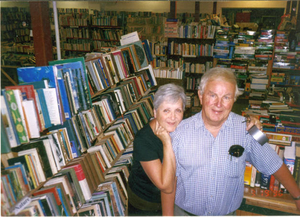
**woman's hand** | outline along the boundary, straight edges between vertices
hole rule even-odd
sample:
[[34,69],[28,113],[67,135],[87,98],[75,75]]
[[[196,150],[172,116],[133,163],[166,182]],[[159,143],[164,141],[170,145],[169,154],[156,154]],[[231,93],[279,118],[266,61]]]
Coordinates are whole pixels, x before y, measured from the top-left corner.
[[170,133],[166,131],[164,127],[161,126],[157,120],[155,120],[155,125],[154,134],[161,140],[163,144],[170,144],[171,142],[171,138],[169,134]]
[[260,119],[258,119],[254,116],[252,115],[250,115],[246,117],[247,119],[246,124],[247,122],[246,130],[248,130],[254,125],[260,130],[262,130],[262,125],[259,120]]

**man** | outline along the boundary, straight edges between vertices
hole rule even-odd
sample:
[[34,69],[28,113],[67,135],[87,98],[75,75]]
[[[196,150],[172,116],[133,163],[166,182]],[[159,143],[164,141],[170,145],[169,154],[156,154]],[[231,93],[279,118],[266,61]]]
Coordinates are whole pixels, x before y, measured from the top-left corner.
[[[246,161],[250,161],[262,174],[274,174],[275,178],[284,185],[294,198],[298,209],[300,208],[300,191],[291,174],[283,162],[277,154],[268,144],[260,145],[246,130],[245,118],[230,111],[236,99],[239,95],[236,78],[232,71],[224,68],[213,68],[205,73],[202,77],[199,87],[198,94],[202,107],[202,111],[192,117],[182,121],[177,128],[171,135],[176,161],[176,173],[177,181],[176,192],[162,195],[162,200],[170,202],[163,207],[164,213],[171,215],[234,215],[241,204],[243,198],[244,188],[244,174]],[[175,197],[175,210],[173,214],[172,205]]]

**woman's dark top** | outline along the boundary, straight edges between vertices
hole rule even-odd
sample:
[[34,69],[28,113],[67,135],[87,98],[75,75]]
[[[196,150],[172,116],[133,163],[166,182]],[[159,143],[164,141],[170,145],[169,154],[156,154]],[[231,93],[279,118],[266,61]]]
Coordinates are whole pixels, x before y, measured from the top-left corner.
[[149,123],[143,127],[140,131],[139,130],[135,136],[133,147],[134,145],[133,152],[133,163],[130,174],[129,178],[128,183],[131,189],[136,195],[145,200],[150,202],[161,203],[160,191],[151,181],[148,177],[139,161],[151,161],[159,158],[162,163],[163,155],[163,145],[161,141],[153,132],[149,124]]

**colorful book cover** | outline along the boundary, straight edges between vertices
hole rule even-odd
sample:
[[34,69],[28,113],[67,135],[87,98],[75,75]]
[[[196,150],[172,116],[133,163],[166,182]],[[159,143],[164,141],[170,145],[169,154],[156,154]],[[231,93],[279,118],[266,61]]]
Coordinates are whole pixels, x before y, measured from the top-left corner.
[[21,144],[28,143],[29,141],[28,135],[25,128],[27,126],[23,125],[25,124],[22,119],[23,119],[20,113],[24,111],[19,111],[19,107],[18,107],[16,98],[14,92],[14,90],[7,90],[6,93],[7,100],[9,104],[10,111],[11,111],[14,123],[15,124],[18,136],[19,139]]

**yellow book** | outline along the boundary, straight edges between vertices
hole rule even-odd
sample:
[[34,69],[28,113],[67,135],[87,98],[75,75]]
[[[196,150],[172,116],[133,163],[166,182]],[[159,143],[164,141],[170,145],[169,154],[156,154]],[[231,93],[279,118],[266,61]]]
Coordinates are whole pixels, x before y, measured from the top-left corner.
[[251,183],[252,166],[249,162],[248,162],[246,162],[246,166],[244,176],[244,184],[246,185],[250,185]]
[[34,167],[33,166],[32,162],[29,155],[25,155],[25,158],[29,169],[30,175],[32,178],[33,184],[35,189],[36,188],[37,188],[39,184],[38,181],[35,171]]

